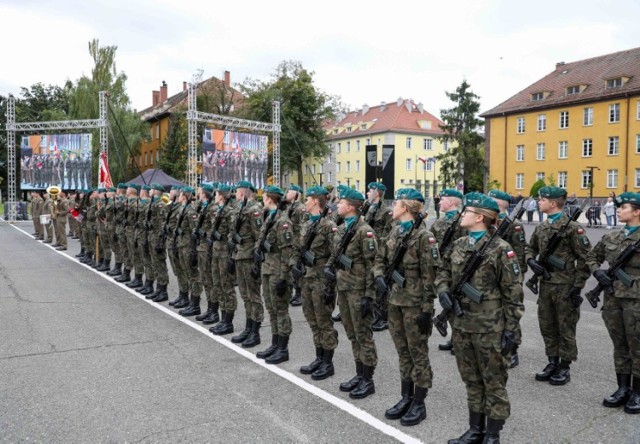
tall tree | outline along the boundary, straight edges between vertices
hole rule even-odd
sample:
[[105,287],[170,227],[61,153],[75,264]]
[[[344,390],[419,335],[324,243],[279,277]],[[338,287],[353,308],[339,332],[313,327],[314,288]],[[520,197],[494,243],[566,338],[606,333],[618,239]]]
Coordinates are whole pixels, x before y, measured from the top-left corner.
[[472,92],[467,81],[463,80],[453,93],[446,92],[447,97],[455,104],[452,108],[441,110],[441,120],[445,123],[439,127],[446,133],[439,139],[450,144],[455,145],[446,152],[436,157],[440,164],[440,173],[443,181],[446,185],[451,181],[462,182],[465,192],[476,190],[483,190],[483,184],[486,168],[484,164],[483,147],[484,138],[479,132],[485,123],[477,117],[480,105],[478,96]]
[[187,145],[188,135],[186,115],[184,111],[173,112],[170,117],[168,132],[160,147],[159,164],[159,168],[177,180],[184,181],[186,175],[187,165]]
[[[302,186],[303,164],[306,158],[322,159],[330,153],[325,140],[323,124],[327,119],[332,119],[337,111],[344,108],[337,97],[328,95],[315,87],[313,80],[314,73],[307,71],[298,61],[283,61],[277,68],[271,80],[265,82],[247,79],[241,88],[247,98],[243,113],[245,118],[261,121],[272,121],[272,100],[279,100],[281,104],[281,166],[284,171],[297,171],[299,185]],[[269,171],[272,175],[272,167],[270,157]]]

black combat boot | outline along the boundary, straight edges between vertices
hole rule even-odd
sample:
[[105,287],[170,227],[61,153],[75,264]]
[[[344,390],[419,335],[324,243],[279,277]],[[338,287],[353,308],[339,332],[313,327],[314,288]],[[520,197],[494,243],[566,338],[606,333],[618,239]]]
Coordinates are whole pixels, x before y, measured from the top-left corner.
[[518,345],[515,345],[513,348],[510,359],[510,364],[509,368],[514,368],[519,365]]
[[117,276],[121,274],[122,270],[122,263],[115,262],[114,267],[113,269],[107,272],[107,275],[112,276]]
[[259,332],[262,323],[256,321],[252,321],[252,325],[251,330],[248,337],[242,342],[242,347],[246,348],[250,348],[260,344],[261,340]]
[[365,398],[370,395],[375,393],[375,387],[374,382],[372,378],[374,373],[375,367],[366,365],[363,365],[363,371],[362,378],[358,386],[349,393],[349,397],[353,399],[361,399]]
[[301,293],[300,291],[296,291],[296,292],[292,297],[290,301],[290,305],[293,306],[302,306]]
[[105,259],[102,264],[95,270],[102,272],[109,271],[110,269],[110,259]]
[[489,418],[487,418],[487,423],[485,439],[484,438],[483,444],[500,444],[500,432],[502,429],[505,422],[504,420],[500,420]]
[[339,312],[334,315],[331,316],[331,319],[335,322],[341,322],[341,313]]
[[115,280],[116,282],[125,283],[130,281],[130,276],[131,270],[129,269],[124,268],[121,275],[115,278]]
[[[153,285],[154,281],[147,278],[143,286],[143,287],[137,289],[136,291],[143,295],[147,296],[148,295],[152,295],[154,291]],[[151,298],[150,296],[149,299]]]
[[428,390],[429,389],[417,386],[416,385],[413,400],[409,409],[404,416],[401,417],[401,425],[406,426],[414,426],[426,419],[426,411],[425,400]]
[[96,262],[95,257],[93,261],[90,265],[92,268],[96,269],[100,268],[103,264],[104,263],[104,259],[99,259],[101,260],[97,261]]
[[195,320],[200,322],[204,320],[206,318],[211,315],[213,308],[213,302],[209,300],[207,300],[207,310],[203,313],[195,317]]
[[323,349],[323,361],[319,368],[314,372],[311,376],[313,380],[323,380],[329,377],[334,375],[335,372],[333,362],[334,350]]
[[617,377],[618,389],[611,395],[603,400],[603,405],[606,407],[616,408],[626,404],[630,397],[631,393],[631,374],[625,374],[617,373],[616,375]]
[[76,258],[81,258],[85,256],[85,249],[83,248],[81,248],[80,252],[78,252],[80,253],[75,255]]
[[377,332],[379,331],[383,331],[387,329],[388,329],[388,313],[386,310],[382,310],[372,326],[372,330]]
[[219,305],[216,301],[215,303],[214,301],[211,313],[205,318],[202,321],[204,325],[208,325],[215,324],[219,322],[220,318],[218,313]]
[[135,274],[135,279],[132,281],[126,284],[126,286],[132,289],[136,289],[141,287],[145,284],[144,283],[142,279],[143,275],[141,274]]
[[567,384],[570,380],[570,365],[571,361],[561,360],[559,366],[554,374],[550,377],[549,382],[551,385],[558,386]]
[[362,380],[363,372],[363,364],[359,361],[355,361],[356,371],[356,375],[349,380],[342,383],[339,385],[340,391],[346,392],[350,392],[356,388]]
[[215,326],[210,329],[211,332],[216,335],[224,335],[229,334],[234,332],[233,320],[234,316],[234,312],[223,311],[222,321]]
[[187,292],[180,292],[180,296],[182,294],[183,298],[174,303],[173,307],[176,309],[180,309],[183,308],[188,307],[190,302],[189,297],[189,293]]
[[630,395],[629,399],[624,408],[625,413],[632,414],[636,414],[640,413],[640,377],[636,375],[633,375],[633,381],[632,385],[633,389]]
[[156,293],[154,293],[155,295],[152,300],[154,302],[160,303],[168,300],[167,285],[168,284],[158,284]]
[[272,341],[270,346],[266,349],[257,353],[256,352],[256,357],[260,359],[265,359],[273,354],[277,349],[279,336],[277,335],[272,335]]
[[300,373],[307,375],[313,373],[319,368],[323,361],[323,347],[316,347],[316,356],[314,360],[308,365],[300,367]]
[[171,301],[169,303],[170,306],[175,306],[175,304],[181,302],[186,298],[188,299],[188,292],[185,292],[179,291],[179,293],[177,297]]
[[438,349],[444,351],[449,351],[453,349],[452,340],[449,340],[446,342],[438,345]]
[[469,413],[469,428],[463,435],[456,439],[448,440],[448,444],[482,444],[485,436],[485,424],[486,420],[484,414],[475,412],[470,410]]
[[200,297],[192,295],[190,303],[188,307],[183,310],[179,310],[179,314],[185,317],[189,317],[201,314],[200,301]]
[[79,259],[80,262],[88,265],[92,260],[93,256],[93,252],[89,251],[87,252],[86,252],[84,256],[80,258]]
[[231,340],[232,343],[241,343],[245,341],[249,335],[252,325],[252,321],[248,316],[246,319],[245,328],[240,334],[232,337]]
[[535,378],[538,381],[549,381],[552,375],[554,374],[558,367],[559,361],[559,357],[553,356],[548,358],[549,362],[544,369],[540,373],[536,373]]
[[402,418],[406,412],[410,409],[414,394],[414,382],[410,379],[405,380],[401,380],[401,400],[392,407],[385,411],[385,418],[395,420]]
[[278,364],[289,360],[288,344],[289,340],[289,336],[279,335],[278,340],[278,347],[275,352],[265,359],[266,364]]

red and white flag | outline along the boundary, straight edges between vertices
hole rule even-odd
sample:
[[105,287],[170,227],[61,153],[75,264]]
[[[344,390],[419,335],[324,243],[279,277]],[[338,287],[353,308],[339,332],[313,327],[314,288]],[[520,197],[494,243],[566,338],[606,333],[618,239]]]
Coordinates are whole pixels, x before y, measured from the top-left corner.
[[58,149],[57,143],[57,139],[54,139],[53,152],[55,158],[60,158],[60,153]]
[[428,159],[427,157],[421,156],[422,157],[417,158],[421,161],[426,164],[426,163]]
[[101,152],[99,159],[99,179],[98,188],[107,188],[112,187],[112,182],[109,170],[107,153]]

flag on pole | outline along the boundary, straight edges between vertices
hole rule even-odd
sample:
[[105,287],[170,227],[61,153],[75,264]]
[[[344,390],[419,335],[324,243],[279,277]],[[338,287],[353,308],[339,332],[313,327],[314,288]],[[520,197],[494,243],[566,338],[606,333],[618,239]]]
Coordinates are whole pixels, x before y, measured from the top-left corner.
[[99,179],[98,188],[107,188],[112,186],[112,182],[108,166],[108,158],[106,152],[101,152],[99,159]]
[[426,164],[426,163],[429,159],[427,157],[423,156],[419,157],[418,159],[421,161]]

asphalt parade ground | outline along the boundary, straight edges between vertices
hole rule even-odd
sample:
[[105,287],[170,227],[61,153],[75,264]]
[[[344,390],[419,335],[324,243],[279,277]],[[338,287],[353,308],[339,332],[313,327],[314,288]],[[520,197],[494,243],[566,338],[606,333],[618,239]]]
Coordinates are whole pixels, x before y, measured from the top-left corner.
[[[416,427],[405,427],[384,418],[384,411],[399,400],[400,385],[396,352],[388,331],[375,333],[379,362],[374,377],[377,393],[361,401],[351,400],[337,385],[355,374],[351,348],[341,324],[337,324],[340,342],[335,354],[336,375],[321,382],[299,373],[298,369],[313,359],[314,351],[309,330],[300,307],[290,307],[293,324],[289,361],[272,367],[255,358],[255,352],[268,346],[271,337],[267,319],[261,328],[262,344],[249,351],[230,343],[230,336],[215,337],[197,321],[180,317],[167,303],[157,304],[76,260],[79,242],[69,239],[69,251],[59,252],[33,238],[31,222],[1,223],[0,228],[0,442],[192,442],[355,443],[416,442],[443,443],[467,430],[466,394],[452,355],[436,348],[444,340],[435,330],[429,341],[434,381],[426,400],[428,418]],[[579,360],[571,366],[571,382],[562,388],[535,381],[533,375],[547,363],[537,323],[535,297],[525,286],[526,312],[522,321],[523,337],[518,368],[510,370],[508,386],[512,414],[500,436],[505,443],[640,443],[640,417],[602,406],[602,399],[616,389],[611,343],[599,312],[584,301],[578,329]],[[245,326],[241,302],[234,321],[237,333]],[[587,229],[588,236],[594,244],[607,230]],[[170,299],[178,293],[175,278],[171,276]],[[524,225],[529,236],[533,225]],[[596,286],[592,277],[586,288]]]

